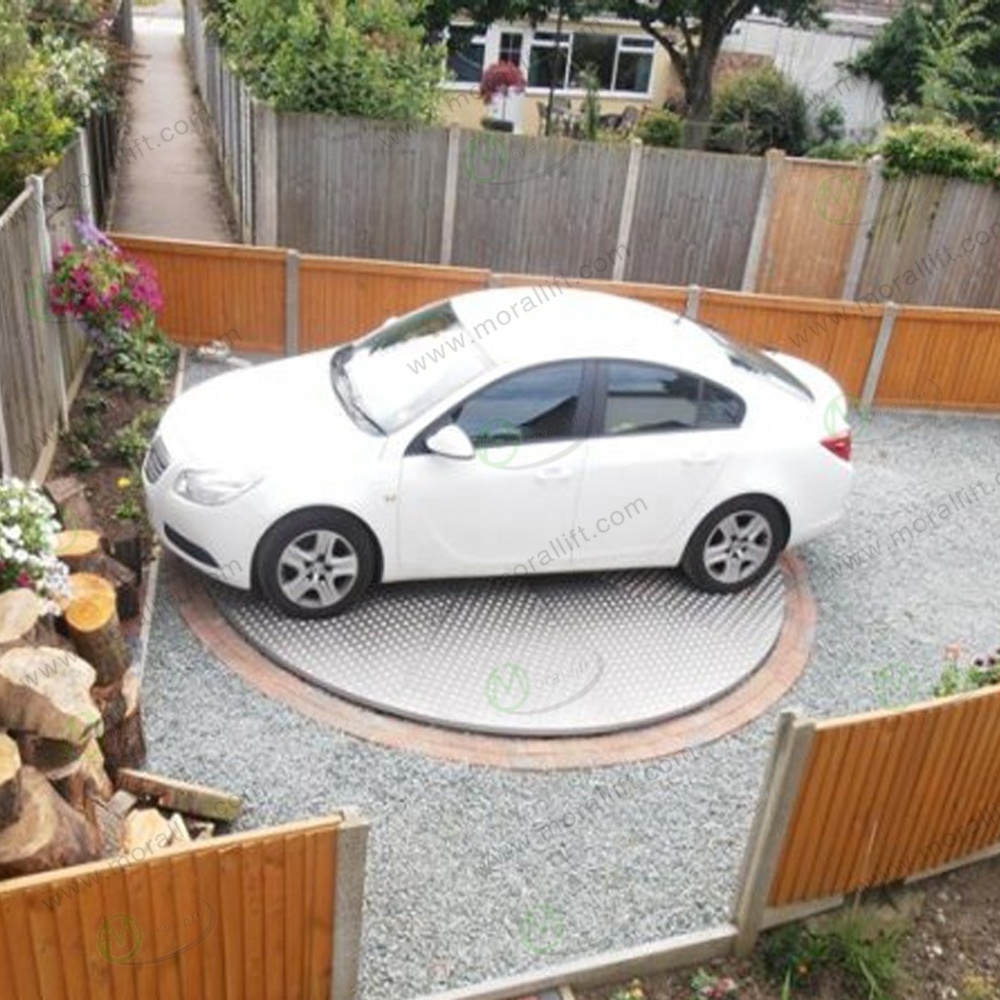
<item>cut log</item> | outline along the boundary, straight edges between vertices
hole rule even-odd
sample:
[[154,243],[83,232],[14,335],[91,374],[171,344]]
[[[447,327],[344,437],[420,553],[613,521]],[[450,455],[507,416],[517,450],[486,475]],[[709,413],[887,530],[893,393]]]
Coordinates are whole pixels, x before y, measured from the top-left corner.
[[43,600],[32,590],[25,587],[0,593],[0,646],[7,646],[18,641],[34,632],[40,621],[44,604]]
[[125,817],[136,806],[138,799],[135,795],[123,789],[118,789],[112,796],[108,803],[108,807],[123,821]]
[[105,769],[104,759],[97,741],[92,740],[82,758],[85,786],[85,792],[88,798],[93,798],[105,802],[109,801],[114,793],[114,787]]
[[122,848],[126,854],[131,855],[135,852],[143,852],[144,857],[158,849],[162,850],[174,842],[174,833],[169,823],[156,808],[134,810],[127,815],[124,824]]
[[97,523],[91,507],[87,498],[85,485],[75,477],[69,476],[49,480],[44,487],[60,513],[60,521],[64,528],[70,530],[95,528]]
[[52,740],[83,744],[100,730],[101,723],[100,715],[89,694],[95,679],[95,672],[89,664],[71,652],[45,646],[13,648],[0,656],[0,728],[33,733]]
[[132,571],[137,579],[141,579],[143,560],[142,538],[138,529],[134,524],[127,524],[119,522],[115,527],[113,534],[109,538],[109,544],[112,557]]
[[153,798],[161,808],[179,811],[185,814],[229,823],[238,818],[242,811],[242,800],[239,796],[208,787],[178,781],[158,775],[129,769],[121,769],[116,776],[118,785],[134,794]]
[[173,836],[173,843],[178,844],[191,842],[192,838],[188,830],[184,820],[180,813],[174,812],[168,820]]
[[146,762],[146,747],[143,733],[141,708],[137,705],[134,710],[126,715],[118,725],[106,729],[99,742],[105,758],[105,767],[112,779],[116,780],[121,768],[139,768]]
[[18,820],[21,808],[21,777],[22,763],[17,745],[7,734],[0,734],[0,831]]
[[127,620],[137,617],[140,611],[139,590],[137,574],[127,566],[110,556],[104,555],[100,560],[99,571],[103,577],[109,580],[115,588],[117,611],[120,620]]
[[131,658],[118,618],[116,592],[112,583],[94,574],[80,573],[70,576],[70,597],[64,615],[70,635],[77,650],[95,668],[98,686],[106,686],[120,679],[129,667]]
[[114,857],[120,853],[124,827],[122,818],[109,808],[109,804],[99,801],[93,801],[95,821],[100,832],[102,841],[102,854],[106,857]]
[[0,832],[0,878],[16,877],[87,862],[100,858],[101,840],[99,832],[61,798],[42,775],[33,768],[25,767],[22,771],[21,813],[17,821]]
[[41,773],[63,799],[73,808],[78,811],[83,812],[85,807],[86,773],[82,759],[63,768]]
[[23,763],[44,772],[60,769],[77,762],[82,756],[88,743],[84,742],[79,743],[66,740],[54,740],[39,736],[31,732],[17,732],[15,736]]
[[70,568],[73,573],[86,572],[100,573],[103,555],[102,540],[99,532],[83,529],[63,530],[55,536],[54,547],[54,554]]

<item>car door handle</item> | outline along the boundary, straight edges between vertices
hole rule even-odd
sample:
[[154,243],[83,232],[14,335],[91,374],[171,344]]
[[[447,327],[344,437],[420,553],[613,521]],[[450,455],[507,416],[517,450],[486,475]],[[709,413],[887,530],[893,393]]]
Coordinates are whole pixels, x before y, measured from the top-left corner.
[[538,479],[546,481],[556,481],[568,479],[573,475],[572,471],[569,467],[548,465],[542,468],[537,474]]

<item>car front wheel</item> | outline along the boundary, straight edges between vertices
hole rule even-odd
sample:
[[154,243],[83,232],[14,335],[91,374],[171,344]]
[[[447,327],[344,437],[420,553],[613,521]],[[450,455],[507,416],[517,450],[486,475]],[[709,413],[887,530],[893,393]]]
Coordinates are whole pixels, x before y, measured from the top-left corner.
[[257,562],[258,581],[265,597],[280,610],[292,617],[310,619],[329,617],[342,613],[358,601],[370,585],[375,575],[376,555],[374,543],[362,525],[349,515],[334,511],[302,511],[285,518],[270,530],[260,545]]
[[749,587],[765,576],[775,563],[785,545],[786,533],[783,513],[776,503],[764,497],[745,497],[720,505],[702,521],[689,542],[682,565],[687,576],[699,588],[710,592],[733,593]]

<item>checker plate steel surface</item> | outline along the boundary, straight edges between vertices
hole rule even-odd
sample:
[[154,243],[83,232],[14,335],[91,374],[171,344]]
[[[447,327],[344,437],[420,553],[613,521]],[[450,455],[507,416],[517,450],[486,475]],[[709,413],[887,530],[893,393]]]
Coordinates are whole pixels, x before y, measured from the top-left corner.
[[395,715],[456,729],[522,737],[598,734],[649,724],[690,711],[727,693],[759,668],[777,642],[784,621],[785,585],[777,568],[753,588],[733,596],[697,592],[677,571],[653,570],[387,585],[376,589],[342,617],[304,622],[284,617],[256,596],[211,583],[211,592],[223,615],[245,638],[269,658],[312,683],[339,696]]

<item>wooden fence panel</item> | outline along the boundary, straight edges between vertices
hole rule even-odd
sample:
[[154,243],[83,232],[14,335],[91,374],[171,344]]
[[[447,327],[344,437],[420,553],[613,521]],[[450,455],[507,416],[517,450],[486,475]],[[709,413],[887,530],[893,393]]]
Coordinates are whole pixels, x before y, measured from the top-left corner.
[[755,346],[779,350],[817,364],[831,374],[849,395],[856,398],[862,389],[881,321],[882,310],[865,308],[854,303],[779,297],[704,290],[701,295],[699,319]]
[[1000,690],[986,689],[979,692],[921,704],[901,711],[878,712],[815,724],[812,746],[769,895],[770,907],[828,898],[924,873],[998,843],[1000,834]]
[[1000,410],[1000,314],[962,310],[947,310],[925,307],[908,307],[901,310],[896,322],[876,395],[876,402],[888,405],[934,407],[955,409]]
[[488,272],[465,268],[432,267],[351,259],[331,259],[306,255],[301,258],[299,283],[301,308],[299,326],[300,350],[312,350],[351,340],[373,329],[392,315],[402,315],[425,304],[460,293],[487,287]]
[[348,1000],[355,995],[360,937],[360,910],[367,824],[354,817],[336,816],[166,849],[145,860],[114,859],[0,883],[0,974],[5,1000],[132,1000],[174,1000],[274,1000]]
[[696,283],[717,288],[740,289],[755,221],[764,173],[763,158],[713,155],[688,151],[644,148],[634,216],[631,229],[629,258],[625,274],[630,281],[672,284]]
[[[618,233],[627,167],[627,150],[566,139],[555,140],[462,130],[460,142],[456,197],[453,262],[461,265],[554,274],[577,278],[595,277],[598,261],[606,261],[618,248]],[[633,253],[631,238],[624,254]],[[612,262],[606,272],[610,278]]]
[[278,118],[278,161],[276,182],[279,211],[278,243],[308,252],[407,261],[440,261],[448,136],[447,130],[439,128],[405,129],[390,123],[310,114],[282,113]]
[[838,298],[842,295],[852,250],[859,231],[868,181],[863,165],[814,160],[783,159],[766,237],[756,290],[763,293],[829,298]]
[[178,344],[197,345],[215,339],[226,339],[237,351],[282,353],[285,345],[285,281],[286,253],[282,250],[115,235],[115,240],[153,265],[159,277],[165,301],[161,325]]

